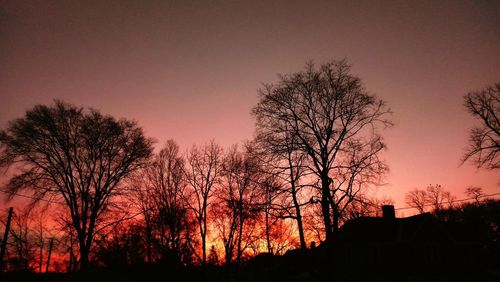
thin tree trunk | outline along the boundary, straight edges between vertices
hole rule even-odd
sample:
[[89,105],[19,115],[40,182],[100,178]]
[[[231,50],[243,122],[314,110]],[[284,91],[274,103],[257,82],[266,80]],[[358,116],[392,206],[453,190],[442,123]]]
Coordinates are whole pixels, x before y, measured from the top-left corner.
[[10,207],[9,210],[8,216],[4,233],[4,237],[3,239],[1,248],[0,253],[0,273],[3,269],[3,259],[5,255],[7,245],[8,235],[10,231],[10,225],[13,212],[13,207]]
[[47,256],[46,268],[45,272],[47,273],[49,272],[50,264],[51,255],[53,246],[53,238],[51,238],[49,245],[48,258]]
[[206,229],[207,225],[206,212],[204,212],[203,225],[203,232],[201,233],[202,237],[202,266],[205,267],[206,265]]
[[151,246],[152,242],[151,229],[151,224],[149,220],[150,219],[146,220],[146,234],[147,252],[147,257],[148,263],[152,263],[152,250]]
[[42,235],[41,234],[40,246],[40,250],[39,267],[39,273],[43,272],[42,271],[43,263],[43,250],[44,244]]
[[302,249],[306,249],[307,247],[305,240],[304,232],[303,228],[302,219],[300,208],[300,206],[297,198],[295,185],[296,184],[292,183],[292,197],[295,209],[296,217],[297,224],[299,233],[300,243]]
[[270,231],[269,214],[269,207],[266,207],[265,214],[265,218],[266,236],[267,250],[270,254],[272,253],[272,249],[270,239]]

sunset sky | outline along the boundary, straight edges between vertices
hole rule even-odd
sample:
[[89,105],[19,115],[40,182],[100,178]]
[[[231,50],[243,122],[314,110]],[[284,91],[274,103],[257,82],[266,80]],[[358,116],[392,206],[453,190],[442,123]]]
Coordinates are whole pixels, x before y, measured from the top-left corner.
[[309,59],[321,64],[327,60],[347,58],[352,65],[352,72],[361,77],[367,90],[387,101],[394,113],[395,128],[382,132],[389,148],[384,156],[391,169],[386,185],[379,189],[378,195],[390,197],[396,201],[396,208],[405,206],[403,194],[414,188],[424,188],[430,184],[440,184],[460,198],[465,198],[463,192],[468,185],[479,185],[488,193],[500,192],[500,174],[479,170],[469,165],[460,166],[460,160],[467,142],[469,128],[475,123],[462,105],[462,95],[500,81],[500,1],[121,1],[21,1],[1,1],[0,6],[0,127],[4,128],[9,120],[22,116],[27,109],[38,103],[49,104],[56,98],[78,105],[93,107],[114,116],[135,119],[160,146],[169,138],[175,139],[185,150],[195,143],[203,143],[213,138],[225,147],[252,138],[255,123],[249,111],[258,101],[257,90],[263,83],[276,81],[278,73],[288,73],[300,70]]

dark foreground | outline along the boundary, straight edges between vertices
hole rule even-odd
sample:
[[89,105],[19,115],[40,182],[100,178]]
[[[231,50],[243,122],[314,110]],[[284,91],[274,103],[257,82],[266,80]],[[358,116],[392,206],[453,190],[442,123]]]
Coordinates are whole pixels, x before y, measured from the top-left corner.
[[274,256],[267,254],[262,254],[238,267],[230,268],[226,266],[208,266],[203,270],[199,267],[188,268],[184,267],[173,268],[167,265],[159,266],[139,266],[131,267],[94,269],[83,272],[69,273],[56,273],[42,274],[18,272],[14,273],[4,273],[0,280],[2,282],[38,281],[43,282],[81,281],[90,282],[131,281],[222,281],[262,282],[273,281],[384,281],[440,281],[476,281],[481,282],[500,281],[500,265],[498,261],[483,261],[471,262],[468,267],[450,265],[444,262],[423,268],[419,266],[403,262],[394,266],[374,265],[363,265],[347,267],[343,270],[335,265],[340,263],[330,259],[326,259],[324,255],[325,250],[318,249],[314,251],[292,251],[283,256]]

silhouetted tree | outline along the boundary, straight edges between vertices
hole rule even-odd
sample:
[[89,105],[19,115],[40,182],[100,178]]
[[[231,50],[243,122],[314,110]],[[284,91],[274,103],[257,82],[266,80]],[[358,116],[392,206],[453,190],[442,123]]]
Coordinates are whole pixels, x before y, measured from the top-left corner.
[[437,184],[438,185],[429,185],[426,190],[427,194],[427,203],[431,206],[433,210],[436,214],[443,210],[443,209],[451,207],[455,198],[449,191],[445,191],[443,187],[441,185]]
[[257,159],[252,154],[250,146],[247,146],[244,152],[241,152],[236,145],[230,148],[225,155],[223,165],[223,179],[217,193],[219,201],[214,210],[214,221],[224,244],[225,260],[226,264],[230,264],[233,262],[239,263],[248,245],[251,240],[252,230],[256,223],[250,225],[249,221],[255,221],[260,210],[260,202],[261,196],[258,187],[260,183],[261,169]]
[[144,136],[141,128],[134,122],[125,119],[117,120],[110,116],[103,115],[96,110],[88,110],[58,101],[53,106],[37,105],[26,113],[25,117],[11,121],[6,129],[0,132],[0,144],[2,148],[0,159],[0,166],[16,165],[15,174],[6,185],[12,196],[22,189],[29,189],[37,200],[47,197],[64,202],[70,215],[68,222],[75,229],[79,246],[81,268],[88,268],[89,254],[95,234],[108,223],[103,222],[103,214],[109,210],[112,198],[120,192],[122,180],[135,170],[141,167],[152,153],[152,141]]
[[184,160],[180,154],[178,145],[172,140],[168,140],[151,165],[146,168],[146,189],[150,191],[154,204],[156,230],[160,240],[160,248],[167,251],[173,259],[180,260],[182,253],[182,246],[185,242],[184,238],[185,234],[185,218],[187,209],[186,196],[187,185],[184,173]]
[[480,187],[474,186],[470,186],[466,188],[465,194],[470,197],[472,198],[476,201],[476,205],[480,203],[480,199],[483,197],[484,193],[482,188]]
[[219,183],[222,171],[223,153],[223,149],[212,140],[212,141],[200,148],[195,146],[190,150],[187,156],[187,165],[185,169],[186,180],[188,182],[191,194],[187,200],[189,210],[193,213],[197,224],[201,242],[201,256],[197,251],[192,241],[188,242],[192,248],[194,253],[203,266],[206,265],[207,257],[206,242],[207,234],[208,212],[210,201],[213,195],[213,189],[216,184]]
[[117,225],[112,228],[112,232],[101,238],[97,238],[94,254],[98,263],[107,267],[122,268],[132,265],[138,265],[143,264],[146,257],[145,253],[147,250],[141,226],[134,222],[129,222],[126,224]]
[[[138,171],[129,179],[128,184],[130,191],[127,195],[131,198],[130,200],[143,216],[144,224],[144,230],[146,242],[146,254],[147,262],[150,263],[154,262],[153,255],[153,246],[155,221],[157,217],[156,197],[155,192],[148,184],[145,168]],[[148,166],[154,165],[152,161]]]
[[[180,154],[178,145],[172,140],[168,140],[162,149],[155,156],[149,165],[135,174],[132,180],[129,184],[131,191],[132,200],[141,212],[144,218],[147,255],[149,262],[161,260],[173,260],[178,263],[183,260],[183,246],[187,241],[185,240],[186,232],[186,219],[187,205],[186,200],[187,184],[184,173],[184,160]],[[153,254],[153,248],[154,246],[155,254]]]
[[389,112],[384,101],[368,93],[363,87],[360,79],[350,73],[350,65],[344,60],[328,62],[317,68],[311,63],[307,65],[304,71],[280,76],[279,82],[272,84],[268,84],[259,90],[260,100],[252,111],[256,118],[257,134],[261,136],[277,135],[279,140],[291,134],[297,142],[297,147],[309,157],[311,164],[310,169],[319,179],[319,184],[322,215],[327,239],[331,239],[333,233],[338,227],[335,223],[339,214],[333,213],[334,224],[332,222],[331,207],[337,204],[330,201],[337,196],[332,195],[332,169],[339,166],[343,166],[342,161],[338,156],[339,152],[343,151],[349,141],[356,140],[362,144],[371,144],[379,142],[374,148],[384,147],[377,131],[378,125],[387,126],[392,125],[387,116]]
[[375,136],[371,140],[367,141],[356,138],[346,141],[343,149],[338,152],[338,165],[332,168],[331,175],[332,181],[329,195],[329,201],[333,217],[332,218],[334,231],[338,229],[340,221],[346,217],[346,213],[354,201],[367,203],[363,195],[367,187],[380,185],[383,178],[389,170],[388,167],[379,157],[380,152],[385,148],[385,145],[379,137]]
[[470,160],[479,168],[484,167],[491,169],[496,169],[500,168],[500,159],[496,156],[500,151],[500,82],[480,91],[471,92],[464,96],[464,105],[469,113],[482,124],[471,129],[469,136],[469,145],[462,159],[463,162]]
[[11,270],[21,270],[26,271],[28,270],[32,271],[35,269],[36,261],[36,256],[35,252],[36,248],[34,235],[30,228],[31,219],[29,210],[22,212],[14,212],[12,219],[9,239],[11,252],[9,252],[8,261]]
[[455,198],[449,191],[445,191],[441,185],[437,184],[438,185],[429,185],[425,190],[415,189],[407,193],[405,197],[407,204],[412,207],[417,209],[420,213],[424,213],[428,206],[433,212],[437,214],[443,209],[451,207]]
[[[297,230],[299,234],[299,243],[303,237],[305,242],[304,228],[302,219],[303,215],[300,210],[300,221],[297,220],[298,217],[295,212],[297,207],[292,203],[290,203],[293,190],[280,176],[288,175],[285,171],[283,175],[276,171],[276,167],[271,168],[265,165],[264,169],[265,173],[260,184],[262,202],[261,207],[263,215],[260,216],[259,223],[262,235],[258,237],[265,239],[265,247],[268,253],[273,254],[281,254],[288,249],[296,246],[295,237]],[[252,247],[256,253],[260,253],[262,248],[260,243],[256,241]],[[298,208],[301,209],[302,203],[298,194],[297,199]],[[297,223],[297,229],[292,229],[295,227],[294,223]],[[292,218],[292,222],[288,221]]]
[[[309,203],[306,199],[305,203],[301,195],[301,191],[304,186],[300,181],[306,172],[307,164],[306,154],[300,150],[293,134],[289,133],[285,133],[281,135],[259,135],[256,140],[259,145],[259,156],[266,165],[264,170],[268,173],[268,178],[274,180],[265,186],[268,204],[265,209],[266,215],[266,229],[269,229],[269,213],[273,210],[278,210],[281,219],[290,218],[296,220],[301,248],[307,248],[304,232],[301,207]],[[280,202],[276,204],[274,200],[280,197]],[[268,252],[273,252],[268,247]]]
[[411,207],[413,207],[417,209],[419,213],[424,213],[427,203],[427,194],[425,190],[421,190],[415,188],[415,189],[406,193],[405,198],[406,204]]

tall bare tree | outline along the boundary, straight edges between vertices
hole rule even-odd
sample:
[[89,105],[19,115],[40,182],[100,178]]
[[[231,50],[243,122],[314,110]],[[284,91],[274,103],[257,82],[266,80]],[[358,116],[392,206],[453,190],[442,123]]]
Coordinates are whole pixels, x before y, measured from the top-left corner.
[[[307,248],[304,232],[301,207],[309,203],[307,201],[303,202],[301,195],[301,191],[304,186],[301,182],[301,178],[306,174],[306,169],[307,155],[299,149],[297,141],[293,134],[285,134],[280,136],[276,135],[259,135],[256,140],[259,148],[259,156],[266,167],[265,170],[269,176],[269,180],[273,179],[272,183],[266,183],[268,188],[273,188],[275,193],[268,189],[267,192],[270,209],[266,209],[266,222],[270,219],[267,211],[274,209],[279,211],[281,218],[291,218],[295,220],[297,224],[298,231],[301,248]],[[271,203],[274,198],[279,198],[280,202],[277,204]]]
[[464,105],[470,114],[479,121],[480,125],[475,127],[470,130],[469,139],[469,145],[462,159],[462,162],[470,161],[475,164],[478,168],[483,167],[490,169],[496,169],[500,168],[500,159],[497,155],[500,151],[500,82],[481,91],[471,92],[464,96]]
[[38,105],[27,111],[24,117],[11,121],[5,130],[0,131],[0,166],[15,165],[15,175],[11,178],[6,187],[13,195],[23,188],[32,191],[36,200],[49,196],[53,200],[62,200],[70,215],[68,222],[77,234],[79,246],[81,268],[87,268],[89,263],[89,255],[94,237],[101,228],[110,222],[103,222],[103,215],[109,210],[112,198],[120,193],[122,180],[145,163],[152,151],[152,140],[145,137],[141,128],[134,122],[125,119],[117,120],[110,116],[102,114],[96,110],[88,110],[58,101],[52,106]]
[[167,142],[156,158],[152,166],[148,168],[147,174],[149,187],[154,191],[154,198],[156,203],[157,217],[157,224],[159,224],[160,235],[162,246],[168,250],[176,259],[180,259],[184,232],[184,227],[187,206],[185,202],[185,196],[187,185],[184,173],[184,159],[180,156],[179,146],[172,140],[168,140]]
[[187,158],[187,165],[185,169],[186,179],[189,185],[191,192],[187,201],[190,210],[194,215],[198,228],[201,244],[201,255],[193,248],[195,255],[204,267],[207,261],[207,250],[206,241],[207,237],[208,213],[210,202],[214,192],[214,188],[220,181],[222,172],[223,154],[222,148],[213,140],[201,147],[194,146],[188,153]]
[[155,257],[162,259],[167,255],[176,261],[180,261],[182,253],[182,245],[185,241],[183,237],[185,234],[185,219],[187,206],[185,197],[187,184],[184,173],[185,162],[180,153],[179,146],[172,140],[168,140],[163,147],[148,166],[138,172],[130,184],[133,200],[140,210],[144,217],[148,261],[152,262],[153,258],[152,249],[153,241],[157,242],[158,246],[155,249],[160,252]]
[[223,180],[218,190],[218,197],[220,201],[216,207],[217,215],[214,216],[214,220],[224,243],[225,259],[226,264],[230,264],[233,262],[240,263],[244,252],[248,246],[252,232],[249,222],[251,220],[255,221],[260,210],[261,191],[259,188],[261,172],[258,161],[252,154],[248,146],[245,152],[239,151],[237,145],[231,147],[225,155],[223,166]]
[[[334,231],[338,226],[332,223],[331,209],[332,169],[341,165],[341,160],[338,156],[346,145],[347,141],[355,139],[364,144],[370,144],[374,142],[382,142],[378,133],[378,127],[392,125],[387,116],[390,112],[383,101],[368,93],[364,88],[359,78],[351,74],[350,67],[346,60],[328,62],[317,68],[311,63],[307,64],[305,70],[292,74],[280,76],[279,82],[265,85],[260,91],[260,101],[252,110],[256,118],[257,134],[263,136],[275,135],[282,139],[285,134],[292,134],[296,139],[300,150],[307,154],[311,163],[310,169],[318,177],[323,221],[327,239],[331,239]],[[384,145],[380,144],[377,148]]]

